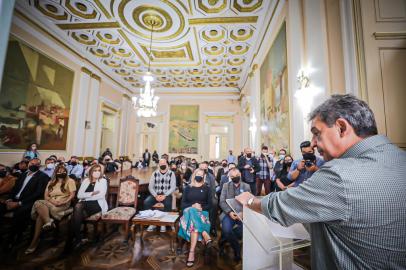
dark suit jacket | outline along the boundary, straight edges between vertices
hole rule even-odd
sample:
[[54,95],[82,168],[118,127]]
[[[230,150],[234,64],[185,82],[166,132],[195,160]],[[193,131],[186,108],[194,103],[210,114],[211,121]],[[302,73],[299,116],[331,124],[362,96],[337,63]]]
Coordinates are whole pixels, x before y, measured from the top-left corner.
[[151,157],[151,154],[149,152],[145,152],[144,151],[143,156],[144,161],[149,161]]
[[[238,169],[240,170],[241,174],[242,180],[245,181],[244,176],[244,170],[248,170],[243,167],[247,164],[247,160],[245,156],[242,156],[238,161]],[[252,164],[252,166],[254,170],[254,181],[255,183],[255,179],[256,173],[260,170],[260,166],[258,160],[254,157],[251,158]]]
[[35,201],[39,199],[43,198],[45,189],[48,183],[49,179],[48,175],[41,171],[37,171],[27,184],[24,189],[21,193],[19,198],[17,201],[16,197],[23,185],[25,179],[28,173],[28,172],[23,173],[17,180],[12,190],[10,199],[12,199],[15,201],[21,202],[22,206],[28,205],[32,206]]
[[[230,206],[227,204],[226,200],[229,199],[235,198],[236,196],[234,184],[232,181],[224,184],[224,185],[221,192],[220,201],[219,203],[221,208],[223,212],[220,216],[220,220],[224,219],[225,214],[229,214],[232,210]],[[244,182],[240,182],[240,186],[239,188],[241,192],[251,192],[250,186]]]

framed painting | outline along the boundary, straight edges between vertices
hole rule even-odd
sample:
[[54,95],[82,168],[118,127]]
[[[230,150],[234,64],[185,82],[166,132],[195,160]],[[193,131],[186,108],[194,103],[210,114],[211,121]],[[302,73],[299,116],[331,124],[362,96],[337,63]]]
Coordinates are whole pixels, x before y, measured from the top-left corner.
[[198,154],[198,139],[199,105],[171,105],[170,108],[169,135],[169,153],[188,154]]
[[11,149],[24,149],[31,143],[37,143],[41,150],[66,150],[68,128],[74,72],[66,67],[11,36],[9,41],[4,70],[0,91],[0,149],[4,151]]
[[290,135],[289,108],[288,79],[287,66],[286,24],[284,21],[260,69],[260,120],[261,144],[277,150],[282,148],[289,149]]

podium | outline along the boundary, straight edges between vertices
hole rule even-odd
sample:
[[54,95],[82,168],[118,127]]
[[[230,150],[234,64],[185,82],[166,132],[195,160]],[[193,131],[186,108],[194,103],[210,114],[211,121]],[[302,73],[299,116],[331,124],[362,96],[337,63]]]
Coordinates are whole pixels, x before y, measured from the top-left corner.
[[295,224],[289,227],[284,227],[270,220],[263,215],[244,207],[243,212],[243,270],[273,269],[282,270],[290,270],[303,269],[293,263],[293,250],[311,245],[309,234],[302,224]]

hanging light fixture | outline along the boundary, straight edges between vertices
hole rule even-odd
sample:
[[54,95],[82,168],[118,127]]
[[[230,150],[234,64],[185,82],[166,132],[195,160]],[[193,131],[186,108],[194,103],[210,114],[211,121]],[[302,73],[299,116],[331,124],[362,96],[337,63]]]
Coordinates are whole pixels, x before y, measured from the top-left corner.
[[133,106],[137,111],[137,115],[140,117],[151,117],[156,116],[157,105],[159,98],[158,96],[154,96],[154,90],[151,86],[151,82],[153,81],[153,77],[150,69],[152,46],[152,38],[153,30],[154,26],[159,23],[154,19],[154,16],[150,16],[150,19],[145,22],[149,25],[151,30],[150,39],[150,45],[148,59],[149,57],[148,68],[147,73],[143,76],[143,80],[145,83],[144,89],[140,88],[140,94],[138,98],[136,96],[132,97]]

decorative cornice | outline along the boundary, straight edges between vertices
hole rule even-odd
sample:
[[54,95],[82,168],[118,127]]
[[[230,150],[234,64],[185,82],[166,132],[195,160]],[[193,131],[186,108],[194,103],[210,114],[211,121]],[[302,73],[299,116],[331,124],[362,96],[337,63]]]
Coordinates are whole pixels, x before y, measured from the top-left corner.
[[88,69],[85,67],[81,67],[81,71],[84,73],[89,74],[87,75],[92,76],[92,72]]
[[93,73],[91,76],[91,78],[96,79],[96,80],[101,81],[101,77]]

